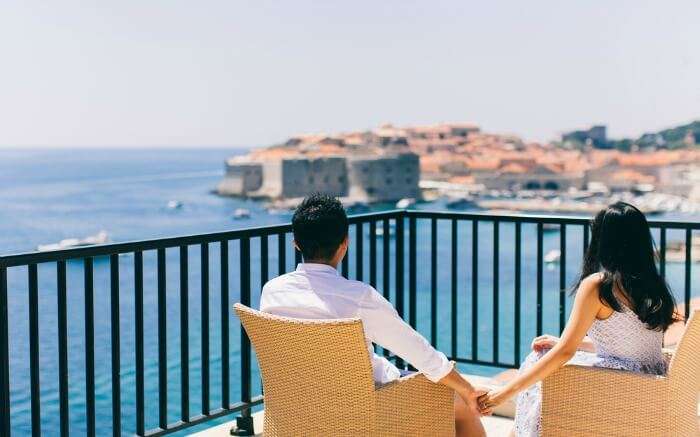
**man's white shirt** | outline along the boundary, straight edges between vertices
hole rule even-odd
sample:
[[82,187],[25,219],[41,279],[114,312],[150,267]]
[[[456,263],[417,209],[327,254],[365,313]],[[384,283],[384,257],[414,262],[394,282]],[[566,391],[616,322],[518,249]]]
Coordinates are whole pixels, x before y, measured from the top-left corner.
[[385,358],[377,355],[373,352],[372,342],[381,346],[402,358],[424,374],[430,381],[437,382],[449,373],[453,367],[444,354],[434,349],[427,340],[401,319],[392,305],[372,287],[362,282],[344,279],[334,267],[323,264],[301,263],[294,272],[287,273],[269,281],[263,288],[260,303],[260,310],[275,315],[304,319],[321,319],[358,318],[362,321],[375,382],[384,383],[400,378],[400,371]]

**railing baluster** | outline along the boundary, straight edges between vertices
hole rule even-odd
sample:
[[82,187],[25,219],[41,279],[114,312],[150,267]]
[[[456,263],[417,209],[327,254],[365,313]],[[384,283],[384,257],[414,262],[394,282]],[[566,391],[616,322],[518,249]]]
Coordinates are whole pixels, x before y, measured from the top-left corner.
[[519,367],[520,361],[520,345],[521,337],[520,332],[521,326],[521,222],[516,220],[515,227],[515,244],[514,255],[515,259],[514,278],[514,358],[515,360],[514,365]]
[[472,270],[471,274],[472,284],[472,326],[471,330],[472,360],[476,361],[478,358],[478,220],[472,220]]
[[117,253],[110,256],[110,281],[111,303],[111,360],[112,374],[111,378],[112,388],[112,413],[113,435],[115,437],[121,436],[121,398],[120,375],[120,308],[119,285],[119,259]]
[[229,408],[230,399],[229,395],[230,389],[230,382],[229,377],[230,373],[229,352],[229,280],[228,241],[224,240],[220,242],[220,279],[221,293],[220,297],[221,301],[220,305],[221,329],[221,405],[224,409]]
[[437,325],[437,220],[434,218],[431,219],[431,297],[431,343],[433,347],[437,347],[438,330]]
[[202,413],[209,416],[210,410],[210,395],[209,352],[209,248],[208,243],[202,243],[200,248],[201,270],[201,300],[200,304],[201,308],[201,369],[202,390],[201,394],[202,398]]
[[269,253],[268,244],[268,235],[261,235],[260,240],[261,263],[260,268],[260,278],[261,290],[264,285],[268,282],[269,276],[269,268],[268,251]]
[[457,223],[457,219],[452,219],[451,222],[451,316],[451,355],[452,359],[457,358],[457,320],[458,316],[457,299],[457,275],[458,255],[457,246],[458,242]]
[[372,220],[369,224],[369,282],[372,287],[376,288],[377,284],[377,271],[376,234],[376,221]]
[[560,226],[560,255],[559,278],[559,331],[562,332],[564,328],[566,320],[566,264],[567,260],[566,255],[566,224],[562,223]]
[[167,384],[168,380],[167,375],[167,328],[166,275],[165,252],[164,248],[157,249],[157,284],[158,294],[157,298],[158,342],[158,364],[159,408],[159,426],[162,430],[167,428],[167,417],[168,395]]
[[685,283],[684,304],[685,319],[688,320],[690,314],[691,294],[691,276],[692,254],[691,250],[692,246],[692,232],[691,228],[686,228],[685,233]]
[[[382,247],[383,245],[382,262],[383,275],[382,280],[383,283],[382,288],[382,294],[385,299],[390,300],[390,227],[389,220],[385,218],[382,224],[383,230]],[[383,355],[388,357],[389,353],[387,349],[383,349]]]
[[500,228],[498,220],[494,220],[493,227],[493,310],[493,361],[499,363],[499,296],[499,284],[500,280],[499,275],[499,228]]
[[278,275],[283,275],[286,271],[286,233],[279,233],[278,236]]
[[9,368],[9,339],[7,281],[7,269],[4,267],[0,267],[0,435],[10,437],[11,433],[10,412]]
[[58,344],[59,390],[60,418],[60,435],[64,437],[69,435],[69,410],[68,387],[67,326],[67,289],[66,266],[66,260],[57,261],[57,305],[58,327]]
[[417,251],[417,226],[415,217],[411,216],[409,219],[409,324],[415,329],[417,325],[417,267],[416,263]]
[[[84,303],[85,325],[85,364],[86,386],[86,421],[87,435],[91,437],[95,437],[95,382],[94,359],[94,296],[93,273],[93,258],[89,257],[84,259]],[[137,414],[139,410],[137,403]]]
[[390,300],[390,224],[388,219],[384,219],[382,224],[383,230],[382,247],[383,245],[382,262],[383,275],[382,280],[383,284],[382,289],[383,296],[388,300]]
[[661,277],[665,279],[666,273],[666,228],[661,226],[660,231],[660,242],[659,253],[660,273]]
[[145,398],[144,391],[145,387],[144,374],[144,314],[143,291],[143,251],[136,251],[134,254],[134,282],[135,304],[135,347],[136,391],[136,434],[142,437],[145,433]]
[[[251,348],[250,341],[245,331],[241,326],[240,342],[241,358],[241,401],[247,404],[251,402]],[[240,239],[240,300],[243,305],[250,306],[251,296],[250,269],[250,241],[248,237]],[[240,412],[245,421],[249,421],[251,416],[251,409],[245,408]]]
[[537,226],[537,273],[536,288],[537,286],[536,294],[537,332],[537,336],[542,335],[543,331],[543,223],[538,221]]
[[363,264],[364,251],[363,248],[364,239],[363,232],[363,224],[364,223],[360,222],[355,225],[356,234],[355,232],[356,241],[355,248],[356,253],[355,254],[355,279],[362,282],[364,273]]
[[190,415],[189,408],[189,306],[188,301],[189,295],[188,272],[188,246],[182,245],[179,249],[179,255],[180,267],[179,271],[180,277],[180,356],[181,378],[181,420],[184,422],[189,422]]
[[41,436],[40,403],[40,384],[39,361],[39,341],[38,318],[38,277],[37,264],[32,263],[28,265],[29,306],[30,353],[31,414],[32,436],[37,437]]
[[[403,318],[405,318],[404,298],[404,217],[402,213],[396,219],[395,258],[396,256],[396,282],[395,286],[396,298],[396,308],[399,315]],[[404,363],[401,358],[396,358],[396,366],[403,369]]]

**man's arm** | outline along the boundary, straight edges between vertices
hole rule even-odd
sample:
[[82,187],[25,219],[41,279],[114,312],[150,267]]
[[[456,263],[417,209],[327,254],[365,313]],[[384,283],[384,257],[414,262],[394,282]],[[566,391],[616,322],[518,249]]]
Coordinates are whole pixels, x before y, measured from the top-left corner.
[[475,390],[470,383],[459,374],[452,363],[448,361],[444,354],[434,349],[426,339],[401,319],[392,305],[375,290],[370,289],[360,305],[360,314],[366,334],[371,341],[391,351],[411,364],[433,382],[444,384],[455,391],[475,413],[478,413],[476,398],[486,392]]
[[402,358],[424,374],[429,379],[434,382],[438,382],[450,373],[453,367],[444,354],[434,349],[426,339],[417,332],[400,317],[392,305],[382,296],[369,286],[367,291],[360,302],[358,314],[362,321],[365,332],[369,340],[392,352]]

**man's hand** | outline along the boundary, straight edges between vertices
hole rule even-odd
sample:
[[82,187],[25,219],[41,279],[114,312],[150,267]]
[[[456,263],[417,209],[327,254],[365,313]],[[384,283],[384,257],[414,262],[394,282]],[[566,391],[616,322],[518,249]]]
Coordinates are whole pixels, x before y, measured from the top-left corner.
[[535,338],[532,342],[531,346],[532,350],[536,352],[541,352],[553,348],[557,343],[560,339],[557,337],[549,335],[543,335]]

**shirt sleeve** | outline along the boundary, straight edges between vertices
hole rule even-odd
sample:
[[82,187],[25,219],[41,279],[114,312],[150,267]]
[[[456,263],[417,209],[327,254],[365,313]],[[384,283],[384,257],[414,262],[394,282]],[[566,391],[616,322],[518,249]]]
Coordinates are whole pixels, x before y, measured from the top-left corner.
[[360,303],[359,316],[363,323],[364,329],[369,340],[391,351],[412,365],[426,376],[430,381],[437,382],[444,377],[452,370],[453,366],[447,359],[445,355],[432,347],[428,341],[401,318],[391,304],[373,288],[370,287]]

